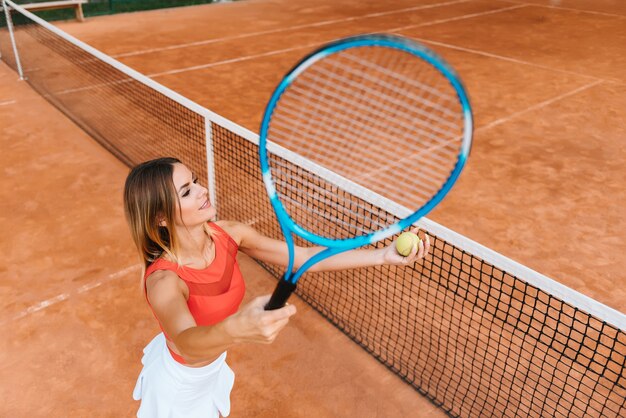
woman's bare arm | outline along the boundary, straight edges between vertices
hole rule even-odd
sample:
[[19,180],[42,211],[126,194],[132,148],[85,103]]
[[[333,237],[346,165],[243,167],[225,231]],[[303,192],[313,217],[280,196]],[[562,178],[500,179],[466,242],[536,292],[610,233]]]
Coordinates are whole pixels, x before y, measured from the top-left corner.
[[[398,254],[393,243],[385,248],[369,249],[360,249],[344,252],[323,260],[311,267],[308,271],[330,271],[372,266],[386,264],[404,265],[411,264],[427,255],[430,247],[430,239],[426,234],[418,247],[405,257]],[[272,264],[286,266],[288,261],[288,248],[286,242],[265,236],[249,226],[238,222],[228,221],[222,221],[218,224],[224,229],[238,242],[241,251],[254,258]],[[298,268],[311,257],[325,248],[321,247],[303,247],[295,246],[294,268]],[[415,228],[413,232],[418,232]]]
[[290,317],[296,312],[295,307],[291,305],[275,311],[266,311],[262,309],[269,300],[269,295],[256,298],[250,303],[242,307],[237,313],[214,325],[208,326],[198,326],[188,308],[185,293],[185,285],[175,273],[170,271],[158,271],[147,277],[147,288],[148,300],[164,331],[174,343],[180,354],[188,364],[201,363],[213,359],[234,344],[241,343],[271,343],[288,322]]

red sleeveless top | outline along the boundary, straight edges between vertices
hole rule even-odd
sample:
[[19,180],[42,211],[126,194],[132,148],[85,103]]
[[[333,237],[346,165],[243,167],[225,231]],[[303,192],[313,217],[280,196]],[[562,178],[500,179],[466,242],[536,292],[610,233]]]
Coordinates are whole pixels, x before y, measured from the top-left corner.
[[[211,227],[218,232],[212,237],[215,247],[215,258],[206,269],[196,269],[179,265],[161,258],[157,259],[146,269],[145,278],[154,272],[160,270],[170,270],[177,274],[180,279],[184,281],[189,290],[189,297],[187,303],[189,310],[198,326],[206,326],[215,324],[236,313],[242,301],[245,291],[245,284],[236,259],[238,244],[222,229],[212,222]],[[185,364],[183,358],[170,350],[174,359],[180,363]],[[158,323],[166,338],[170,340],[160,323]]]

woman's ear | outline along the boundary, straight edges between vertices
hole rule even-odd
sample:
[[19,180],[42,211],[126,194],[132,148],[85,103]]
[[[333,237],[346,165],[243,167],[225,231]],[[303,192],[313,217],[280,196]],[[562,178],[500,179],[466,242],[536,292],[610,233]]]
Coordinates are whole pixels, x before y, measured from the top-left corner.
[[166,227],[167,225],[167,223],[165,219],[166,218],[161,215],[158,215],[157,217],[158,225],[161,227]]

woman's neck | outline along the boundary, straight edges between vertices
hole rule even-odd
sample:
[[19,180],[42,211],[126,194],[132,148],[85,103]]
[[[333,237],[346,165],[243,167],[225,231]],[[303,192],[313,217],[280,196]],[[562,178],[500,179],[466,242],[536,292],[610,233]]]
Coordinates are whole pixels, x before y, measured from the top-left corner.
[[203,260],[208,261],[207,259],[211,252],[213,241],[207,233],[203,223],[202,224],[192,228],[177,228],[177,232],[179,245],[179,257],[182,264],[193,263]]

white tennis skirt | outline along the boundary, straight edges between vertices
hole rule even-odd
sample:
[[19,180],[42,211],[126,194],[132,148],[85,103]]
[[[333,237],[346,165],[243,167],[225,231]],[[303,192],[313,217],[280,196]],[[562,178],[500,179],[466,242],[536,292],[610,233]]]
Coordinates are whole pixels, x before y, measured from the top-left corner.
[[230,414],[230,394],[234,381],[234,374],[226,362],[226,352],[222,353],[217,359],[210,364],[199,368],[188,367],[177,362],[173,359],[167,347],[164,335],[160,333],[143,350],[144,354],[142,360],[143,368],[138,378],[133,394],[134,400],[141,400],[141,404],[136,417],[144,418],[217,418],[221,415],[225,417]]

